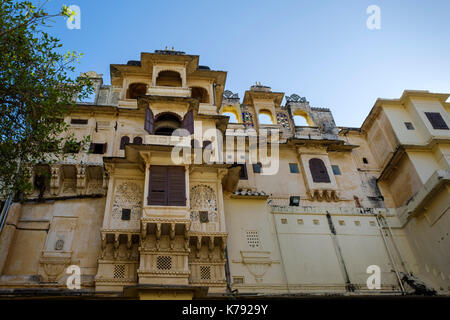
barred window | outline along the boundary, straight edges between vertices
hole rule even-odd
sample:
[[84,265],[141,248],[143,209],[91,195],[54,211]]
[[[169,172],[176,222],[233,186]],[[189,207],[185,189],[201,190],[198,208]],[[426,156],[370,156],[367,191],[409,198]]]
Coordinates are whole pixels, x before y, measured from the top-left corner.
[[427,117],[433,128],[434,129],[445,130],[449,130],[449,128],[444,120],[442,116],[439,112],[425,112],[425,114]]

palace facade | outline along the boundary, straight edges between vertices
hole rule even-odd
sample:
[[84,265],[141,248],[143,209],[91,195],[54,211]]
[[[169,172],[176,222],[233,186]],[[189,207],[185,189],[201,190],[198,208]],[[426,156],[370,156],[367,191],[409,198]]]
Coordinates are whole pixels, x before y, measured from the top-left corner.
[[[3,203],[0,242],[0,297],[49,296],[119,297],[146,299],[202,298],[258,295],[269,296],[291,296],[309,294],[401,294],[420,293],[449,295],[450,289],[450,134],[449,95],[419,91],[405,91],[399,99],[378,99],[360,128],[337,127],[329,109],[310,106],[306,98],[293,94],[289,96],[258,83],[246,91],[243,98],[225,89],[227,73],[199,65],[199,56],[176,51],[158,50],[153,53],[141,53],[141,60],[110,65],[111,85],[104,85],[102,76],[94,72],[86,73],[96,85],[94,102],[81,102],[65,120],[78,139],[90,135],[90,146],[68,151],[65,158],[49,165],[42,165],[36,172],[48,171],[49,179],[44,180],[36,173],[32,179],[42,185],[22,203]],[[66,285],[72,274],[70,266],[80,267],[80,289],[71,289]],[[251,150],[259,152],[268,153],[269,162],[254,157]],[[181,149],[185,161],[175,161],[176,148]]]

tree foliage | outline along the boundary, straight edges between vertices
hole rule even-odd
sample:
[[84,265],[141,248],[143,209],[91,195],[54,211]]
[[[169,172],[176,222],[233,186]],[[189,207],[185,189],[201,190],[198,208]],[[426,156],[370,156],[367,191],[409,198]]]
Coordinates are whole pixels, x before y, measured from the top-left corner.
[[75,65],[81,55],[74,52],[61,53],[62,42],[47,33],[45,29],[53,22],[54,17],[71,17],[72,13],[64,5],[61,11],[51,15],[44,10],[44,5],[37,7],[28,1],[1,0],[0,5],[0,195],[4,196],[12,192],[16,194],[25,194],[32,190],[31,180],[32,168],[39,164],[64,157],[64,145],[77,143],[72,135],[67,133],[68,125],[63,120],[75,105],[76,99],[82,100],[93,92],[91,81],[86,77],[70,78],[69,73],[74,71]]

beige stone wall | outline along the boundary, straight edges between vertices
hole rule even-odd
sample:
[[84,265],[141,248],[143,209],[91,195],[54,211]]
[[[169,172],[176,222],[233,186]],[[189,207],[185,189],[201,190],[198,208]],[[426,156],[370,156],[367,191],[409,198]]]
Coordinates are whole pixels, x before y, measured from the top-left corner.
[[[64,279],[68,276],[64,273],[66,267],[73,264],[81,268],[83,286],[92,287],[94,277],[97,271],[97,258],[100,251],[100,235],[99,230],[102,224],[105,201],[103,197],[98,199],[79,199],[59,201],[39,204],[35,203],[21,205],[21,212],[16,225],[10,225],[13,231],[13,239],[8,249],[2,246],[2,251],[7,249],[8,253],[0,280],[0,285],[4,287],[43,286],[55,281],[65,287]],[[45,266],[53,263],[55,259],[61,258],[53,267]],[[56,244],[58,240],[63,241],[60,247]]]

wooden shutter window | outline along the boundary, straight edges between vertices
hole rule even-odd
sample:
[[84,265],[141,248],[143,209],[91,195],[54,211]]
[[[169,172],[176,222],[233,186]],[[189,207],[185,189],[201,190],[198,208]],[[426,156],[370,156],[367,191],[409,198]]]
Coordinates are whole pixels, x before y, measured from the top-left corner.
[[125,149],[125,145],[129,143],[130,142],[130,138],[127,136],[123,136],[121,137],[120,146],[120,150],[124,150]]
[[194,133],[194,124],[193,111],[192,109],[188,111],[184,117],[183,122],[183,128],[189,131],[190,135]]
[[147,107],[146,111],[144,128],[149,134],[153,134],[154,132],[154,118],[153,113],[149,107]]
[[329,183],[331,182],[325,165],[323,161],[317,158],[313,158],[309,160],[309,164],[310,170],[312,176],[313,182],[318,182]]
[[167,167],[163,166],[150,166],[149,192],[148,199],[148,205],[167,205]]
[[186,206],[185,181],[185,168],[180,166],[150,166],[149,192],[148,199],[148,204],[151,205]]
[[169,206],[186,206],[185,183],[185,168],[180,166],[172,166],[168,168],[168,200],[167,202]]
[[442,116],[439,112],[425,112],[425,114],[427,117],[433,128],[433,129],[444,130],[449,130],[449,128],[444,120]]

